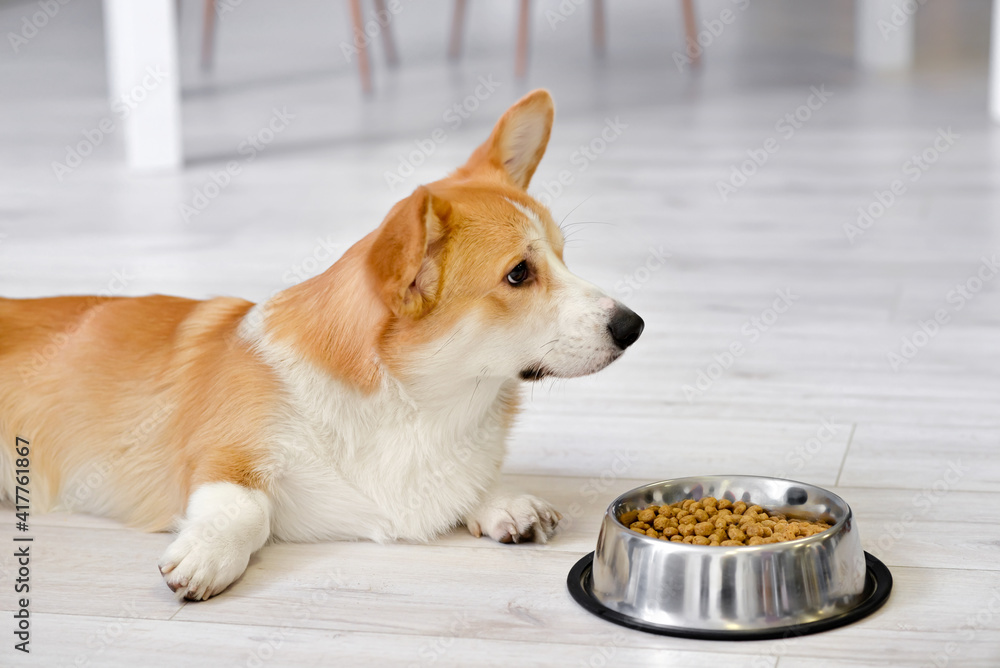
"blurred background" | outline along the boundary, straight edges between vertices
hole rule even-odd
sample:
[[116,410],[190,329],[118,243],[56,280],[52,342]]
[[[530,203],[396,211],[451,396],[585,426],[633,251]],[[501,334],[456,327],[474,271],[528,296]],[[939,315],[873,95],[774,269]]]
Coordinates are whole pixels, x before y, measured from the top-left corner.
[[[945,455],[996,443],[998,286],[978,272],[998,248],[1000,141],[989,115],[990,3],[986,0],[908,2],[693,0],[466,2],[432,0],[374,3],[244,0],[157,2],[45,0],[0,3],[0,236],[0,294],[11,297],[80,294],[238,295],[257,301],[323,270],[348,246],[378,224],[393,202],[460,165],[510,104],[534,87],[552,90],[558,114],[549,149],[530,189],[567,226],[567,264],[646,317],[646,334],[622,360],[594,378],[538,383],[512,443],[509,472],[621,476],[651,478],[734,470],[787,475],[822,484],[875,485],[891,463],[906,457],[929,482],[937,477]],[[960,485],[995,488],[995,474],[972,470]],[[948,322],[924,325],[943,308]]]

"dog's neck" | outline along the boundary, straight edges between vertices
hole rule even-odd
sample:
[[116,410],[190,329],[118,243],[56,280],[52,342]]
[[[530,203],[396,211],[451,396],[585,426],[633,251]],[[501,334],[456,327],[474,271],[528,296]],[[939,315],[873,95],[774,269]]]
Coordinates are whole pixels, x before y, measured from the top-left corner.
[[367,442],[368,435],[396,422],[424,435],[432,434],[443,444],[464,442],[483,429],[495,429],[498,425],[504,434],[510,426],[520,399],[520,380],[494,377],[469,378],[465,379],[418,377],[403,380],[394,376],[376,359],[373,364],[378,370],[377,386],[371,391],[361,391],[303,355],[287,341],[276,340],[267,333],[266,314],[261,315],[259,305],[245,317],[239,334],[277,375],[295,412],[317,427],[319,432],[331,435],[335,433],[357,445]]
[[[267,302],[257,305],[244,318],[238,332],[278,373],[294,395],[310,396],[309,402],[321,401],[326,393],[332,402],[346,393],[355,396],[357,409],[367,405],[375,411],[371,419],[380,419],[386,402],[396,405],[398,411],[414,415],[455,436],[492,419],[509,422],[519,402],[521,380],[485,374],[469,378],[451,376],[439,369],[428,369],[400,378],[392,374],[377,355],[377,342],[388,313],[363,279],[365,274],[354,265],[362,256],[354,247],[327,272],[280,292]],[[301,392],[304,383],[326,385],[333,382],[340,391]]]

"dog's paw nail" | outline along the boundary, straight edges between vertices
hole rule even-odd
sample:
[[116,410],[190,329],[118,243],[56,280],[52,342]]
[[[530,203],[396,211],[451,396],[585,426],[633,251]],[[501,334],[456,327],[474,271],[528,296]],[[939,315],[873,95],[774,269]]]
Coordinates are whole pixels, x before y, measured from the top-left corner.
[[483,534],[480,524],[476,521],[471,519],[466,519],[466,526],[469,532],[473,537],[477,538],[481,538]]
[[558,513],[546,501],[527,495],[514,497],[502,497],[494,500],[494,504],[481,511],[476,522],[482,526],[483,532],[501,543],[518,543],[532,540],[544,544],[550,536],[554,534]]

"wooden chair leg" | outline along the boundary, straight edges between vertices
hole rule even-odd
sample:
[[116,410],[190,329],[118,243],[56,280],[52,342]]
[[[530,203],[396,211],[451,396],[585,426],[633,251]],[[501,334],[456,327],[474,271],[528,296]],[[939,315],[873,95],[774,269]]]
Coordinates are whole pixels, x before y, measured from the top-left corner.
[[526,73],[528,56],[530,0],[521,0],[518,25],[518,31],[517,46],[515,68],[515,76],[522,79]]
[[602,56],[605,52],[606,46],[606,30],[604,4],[603,0],[593,0],[593,45],[595,52]]
[[386,17],[386,22],[381,31],[384,50],[385,48],[387,64],[393,67],[397,66],[399,61],[393,38],[391,26],[391,15],[386,11],[385,0],[374,0],[376,11],[380,17]]
[[466,5],[466,0],[455,0],[448,51],[448,58],[452,60],[458,59],[461,55],[462,37],[464,29],[464,25]]
[[361,0],[350,0],[350,7],[352,18],[353,29],[351,37],[352,41],[358,49],[358,56],[359,72],[361,80],[362,88],[365,93],[372,93],[371,71],[369,59],[364,39],[357,39],[357,36],[365,36],[363,24],[363,17],[361,4]]
[[[687,51],[690,45],[697,45],[697,30],[693,0],[682,0],[683,17],[685,29],[685,50]],[[692,68],[697,68],[701,65],[700,50],[694,50],[694,55],[690,55]]]
[[203,24],[200,67],[204,71],[208,71],[212,69],[214,64],[214,50],[216,15],[216,5],[215,0],[205,0],[203,10]]

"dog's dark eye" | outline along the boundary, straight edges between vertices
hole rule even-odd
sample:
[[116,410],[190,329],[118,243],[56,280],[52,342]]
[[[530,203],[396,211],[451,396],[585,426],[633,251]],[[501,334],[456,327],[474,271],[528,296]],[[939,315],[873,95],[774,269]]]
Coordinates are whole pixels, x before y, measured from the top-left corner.
[[529,269],[526,261],[522,261],[512,269],[507,275],[507,280],[511,285],[516,286],[524,282],[529,277]]

